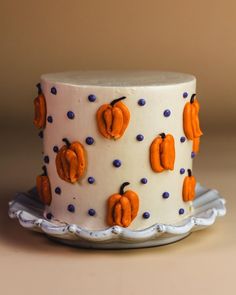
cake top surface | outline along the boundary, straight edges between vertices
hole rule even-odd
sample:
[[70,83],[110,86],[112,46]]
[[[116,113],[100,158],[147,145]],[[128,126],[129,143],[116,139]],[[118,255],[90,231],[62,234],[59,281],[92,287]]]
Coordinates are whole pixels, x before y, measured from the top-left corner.
[[195,80],[194,76],[189,74],[174,72],[152,71],[75,71],[73,72],[65,72],[45,74],[41,76],[41,79],[54,83],[60,83],[74,85],[86,86],[90,86],[121,87],[134,87],[141,86],[139,87],[150,86],[163,86],[179,84],[190,82]]

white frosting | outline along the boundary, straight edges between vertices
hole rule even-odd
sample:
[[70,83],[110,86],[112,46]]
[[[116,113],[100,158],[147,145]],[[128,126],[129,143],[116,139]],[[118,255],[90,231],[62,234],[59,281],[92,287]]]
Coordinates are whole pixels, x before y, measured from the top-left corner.
[[197,182],[196,189],[196,197],[193,203],[194,213],[177,224],[167,225],[158,223],[142,230],[133,231],[128,228],[123,228],[119,226],[115,226],[101,230],[87,230],[74,224],[66,224],[53,220],[47,221],[42,214],[41,205],[35,199],[36,193],[34,189],[30,191],[26,194],[22,193],[17,194],[14,200],[9,203],[9,216],[12,218],[17,218],[22,226],[28,229],[45,233],[52,238],[67,244],[81,247],[107,249],[132,248],[147,247],[161,245],[176,241],[184,237],[193,231],[200,230],[214,224],[216,217],[224,216],[226,214],[225,201],[215,189],[210,190],[203,187]]
[[[103,229],[108,227],[106,222],[107,200],[110,195],[119,192],[119,188],[122,183],[128,181],[131,185],[126,188],[134,191],[139,195],[140,206],[138,215],[128,228],[133,230],[146,228],[157,223],[173,224],[185,218],[190,212],[191,205],[182,201],[182,186],[185,175],[180,175],[180,168],[192,169],[192,161],[191,157],[192,145],[191,141],[180,142],[180,137],[184,136],[182,119],[184,105],[195,91],[196,81],[194,77],[186,74],[155,72],[74,72],[72,73],[46,74],[41,77],[42,88],[47,104],[47,115],[53,117],[53,123],[47,123],[44,132],[44,155],[48,155],[50,160],[47,168],[52,190],[52,204],[45,210],[52,213],[56,219],[70,223],[74,223],[85,229]],[[79,141],[84,145],[87,154],[88,164],[84,178],[74,185],[63,181],[57,174],[55,163],[56,154],[53,150],[53,145],[60,147],[64,144],[61,140],[65,137],[72,141]],[[123,136],[118,140],[109,140],[100,135],[96,122],[96,111],[103,103],[108,103],[122,96],[127,96],[124,102],[131,112],[131,118],[130,123]],[[175,139],[176,158],[174,171],[165,171],[161,173],[154,173],[150,167],[149,156],[149,148],[152,141],[161,132],[171,133]],[[96,142],[92,145],[87,145],[84,140],[89,136],[93,137]],[[114,159],[119,159],[122,163],[120,168],[113,167],[112,163]],[[67,111],[73,111],[75,115],[73,121],[67,118]],[[71,214],[67,209],[68,204],[74,204],[75,212]],[[139,106],[137,102],[140,98],[145,98],[146,106]],[[93,93],[97,98],[95,102],[90,102],[87,97]],[[93,185],[86,182],[89,176],[94,177],[96,181]],[[95,216],[89,216],[87,211],[92,207],[96,212]],[[144,135],[144,140],[140,142],[135,139],[138,134]],[[164,200],[162,196],[163,192],[170,192],[170,197]],[[146,211],[150,213],[150,219],[144,219],[142,214]],[[168,117],[164,117],[163,113],[168,108],[172,114]],[[60,187],[62,192],[58,196],[54,191],[55,187]],[[148,179],[148,184],[141,184],[140,179],[144,177]],[[52,86],[58,90],[56,95],[51,93]],[[181,207],[186,211],[183,215],[178,214]],[[183,98],[183,92],[188,92],[188,98]]]
[[130,87],[157,86],[172,85],[184,83],[189,82],[195,80],[194,76],[187,74],[172,72],[150,71],[89,71],[79,71],[77,72],[72,72],[48,74],[44,74],[41,78],[52,83],[60,83],[72,85],[88,86],[125,87]]

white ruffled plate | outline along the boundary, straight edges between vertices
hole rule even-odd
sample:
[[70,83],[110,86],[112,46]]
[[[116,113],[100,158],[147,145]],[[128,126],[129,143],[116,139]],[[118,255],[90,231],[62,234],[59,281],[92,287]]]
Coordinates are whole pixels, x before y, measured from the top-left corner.
[[12,218],[17,218],[22,226],[28,229],[44,233],[49,237],[63,243],[81,247],[91,248],[110,249],[135,248],[147,247],[163,245],[177,241],[189,235],[191,232],[205,228],[213,224],[218,216],[224,216],[226,212],[225,201],[216,190],[210,190],[203,187],[198,183],[196,187],[196,197],[193,203],[194,210],[192,216],[185,218],[181,223],[169,225],[167,224],[156,224],[144,230],[133,231],[129,229],[118,226],[114,226],[104,230],[100,230],[92,231],[84,229],[74,224],[68,224],[51,221],[46,220],[43,215],[44,207],[38,200],[37,194],[35,188],[27,193],[18,193],[13,201],[9,202],[9,216]]

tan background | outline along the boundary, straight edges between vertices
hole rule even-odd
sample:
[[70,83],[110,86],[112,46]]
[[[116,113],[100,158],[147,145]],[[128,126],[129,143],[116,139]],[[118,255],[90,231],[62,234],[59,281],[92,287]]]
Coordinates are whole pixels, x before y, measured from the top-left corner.
[[[8,294],[63,294],[223,294],[234,294],[234,278],[236,259],[235,209],[236,149],[236,88],[235,84],[236,70],[236,2],[228,0],[222,1],[200,0],[196,1],[122,0],[116,1],[92,0],[57,0],[29,1],[5,0],[0,2],[0,23],[1,43],[0,47],[1,115],[0,127],[1,137],[0,154],[1,168],[0,225],[0,294]],[[36,93],[35,86],[41,73],[78,69],[158,69],[194,73],[198,80],[198,94],[202,103],[201,118],[205,133],[201,153],[195,162],[195,173],[199,181],[206,186],[217,188],[227,200],[228,214],[216,223],[214,227],[194,234],[181,242],[164,247],[126,251],[92,251],[75,249],[50,242],[43,236],[26,231],[7,217],[7,203],[17,190],[24,191],[31,187],[41,166],[41,147],[37,134],[32,125],[32,99]]]

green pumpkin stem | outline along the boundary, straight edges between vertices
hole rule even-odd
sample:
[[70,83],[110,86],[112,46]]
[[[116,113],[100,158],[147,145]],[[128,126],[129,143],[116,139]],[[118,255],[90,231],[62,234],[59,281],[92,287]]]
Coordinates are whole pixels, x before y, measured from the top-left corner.
[[194,94],[191,96],[190,103],[192,104],[194,101],[196,94]]
[[39,82],[36,86],[38,90],[38,94],[42,94],[41,84]]
[[129,185],[131,184],[129,182],[125,182],[121,185],[119,194],[122,195],[124,194],[124,188]]
[[71,144],[69,140],[67,138],[63,138],[62,141],[65,142],[66,146],[69,148]]
[[118,102],[127,98],[124,96],[122,97],[121,97],[112,101],[110,104],[112,106],[113,106]]
[[192,172],[191,169],[188,169],[187,172],[188,172],[188,176],[191,177],[192,176]]

